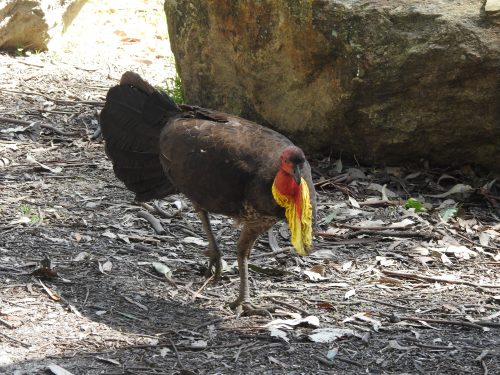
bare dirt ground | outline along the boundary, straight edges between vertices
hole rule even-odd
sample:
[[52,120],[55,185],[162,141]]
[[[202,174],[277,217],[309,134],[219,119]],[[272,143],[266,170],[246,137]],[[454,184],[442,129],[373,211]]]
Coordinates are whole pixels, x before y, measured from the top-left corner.
[[[491,176],[467,166],[442,171],[430,168],[374,168],[342,165],[335,158],[311,157],[319,196],[320,234],[315,236],[315,254],[301,259],[290,252],[286,226],[278,224],[269,236],[261,238],[253,251],[251,277],[254,302],[279,307],[272,320],[260,317],[238,317],[227,306],[237,295],[238,280],[234,250],[239,230],[227,218],[215,216],[213,223],[227,262],[222,282],[216,285],[205,283],[204,237],[200,223],[186,199],[178,195],[156,203],[168,215],[163,219],[153,202],[145,207],[133,203],[133,196],[115,178],[100,139],[93,137],[105,94],[125,70],[135,70],[160,86],[175,72],[160,1],[125,1],[114,7],[110,1],[90,1],[58,51],[24,56],[0,55],[0,372],[7,374],[62,374],[60,367],[74,374],[429,374],[500,374],[500,256],[499,183]],[[150,210],[166,231],[160,235],[137,213]],[[405,201],[412,196],[425,204],[426,212],[405,208]],[[310,317],[300,325],[292,319]]]

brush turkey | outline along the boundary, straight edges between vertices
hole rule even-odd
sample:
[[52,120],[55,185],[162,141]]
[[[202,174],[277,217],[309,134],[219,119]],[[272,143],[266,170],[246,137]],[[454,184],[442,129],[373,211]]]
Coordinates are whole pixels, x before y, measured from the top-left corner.
[[221,252],[211,229],[208,213],[222,214],[233,218],[242,225],[237,247],[240,287],[238,298],[230,306],[234,308],[239,307],[250,313],[256,311],[250,301],[248,279],[248,263],[250,252],[257,238],[279,220],[286,219],[291,232],[291,241],[298,254],[306,255],[312,245],[312,226],[315,214],[315,191],[312,181],[310,167],[301,149],[295,146],[284,136],[272,130],[236,116],[198,107],[185,105],[177,106],[168,95],[154,88],[135,73],[126,71],[118,85],[109,90],[100,120],[107,155],[111,159],[116,176],[135,194],[138,201],[162,198],[170,194],[182,193],[191,201],[200,218],[209,243],[209,271],[215,269],[215,278],[221,275]]

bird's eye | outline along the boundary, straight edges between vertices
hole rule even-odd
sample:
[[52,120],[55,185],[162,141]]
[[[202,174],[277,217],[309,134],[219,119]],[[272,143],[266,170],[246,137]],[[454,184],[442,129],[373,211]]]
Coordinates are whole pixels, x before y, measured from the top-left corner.
[[290,164],[290,160],[287,158],[286,160],[285,158],[285,163],[288,164]]

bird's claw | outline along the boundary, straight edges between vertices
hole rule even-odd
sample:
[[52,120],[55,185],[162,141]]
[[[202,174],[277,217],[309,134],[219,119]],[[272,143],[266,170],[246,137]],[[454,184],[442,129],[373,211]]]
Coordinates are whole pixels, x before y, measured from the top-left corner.
[[216,283],[220,280],[222,272],[222,259],[219,255],[214,257],[210,257],[210,259],[207,271],[206,270],[205,277],[208,278],[213,277],[213,282]]
[[235,310],[236,316],[260,316],[265,317],[271,319],[273,318],[271,312],[271,311],[275,311],[274,310],[256,306],[249,302],[241,302],[237,300],[230,304],[231,309]]

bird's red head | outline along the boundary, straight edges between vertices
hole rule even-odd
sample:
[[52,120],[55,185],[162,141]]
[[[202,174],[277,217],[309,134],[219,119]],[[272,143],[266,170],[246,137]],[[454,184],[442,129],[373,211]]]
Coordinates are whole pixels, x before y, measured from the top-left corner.
[[305,161],[306,160],[303,151],[299,148],[295,146],[287,146],[282,152],[280,159],[280,170],[293,177],[296,184],[299,185],[301,180],[301,174],[300,169]]

